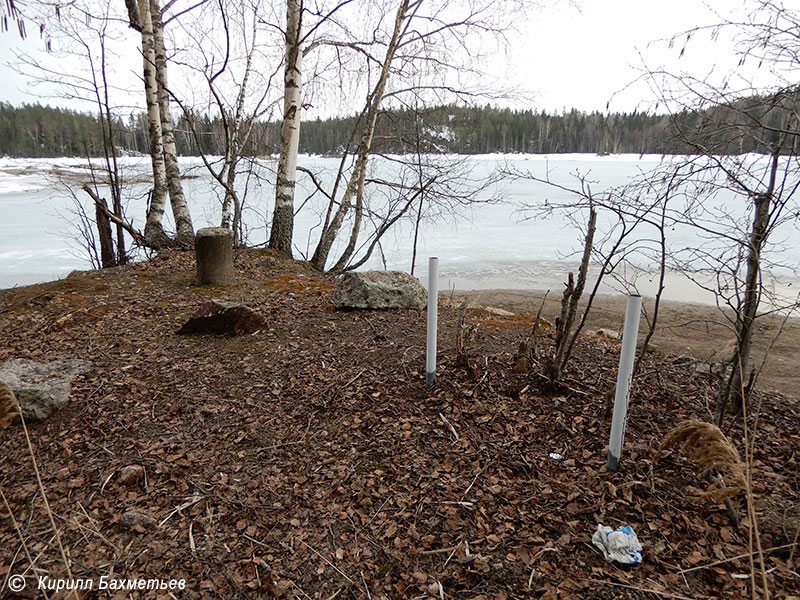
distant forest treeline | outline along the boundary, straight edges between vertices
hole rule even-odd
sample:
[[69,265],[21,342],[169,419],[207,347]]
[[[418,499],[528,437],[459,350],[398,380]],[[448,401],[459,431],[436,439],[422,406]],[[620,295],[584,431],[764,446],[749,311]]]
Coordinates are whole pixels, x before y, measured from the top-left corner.
[[[494,153],[641,153],[674,154],[692,153],[692,149],[675,138],[676,124],[690,130],[704,118],[702,114],[686,112],[673,116],[638,113],[585,113],[574,110],[557,115],[541,112],[484,107],[443,106],[416,112],[406,110],[383,112],[378,122],[375,145],[377,151],[403,153],[415,150],[464,154]],[[95,156],[103,155],[102,131],[97,115],[29,103],[17,108],[0,102],[0,155],[19,157]],[[301,126],[300,153],[336,154],[347,144],[356,121],[355,117],[304,121]],[[224,154],[222,122],[199,115],[194,121],[195,136],[184,115],[175,122],[177,150],[180,155]],[[146,154],[148,150],[147,120],[144,113],[132,113],[125,119],[116,119],[116,147],[124,152]],[[257,156],[278,153],[281,126],[274,122],[256,123],[246,155]],[[732,136],[716,148],[717,153],[738,153],[763,150],[745,136]],[[731,111],[731,122],[735,123],[742,110]]]

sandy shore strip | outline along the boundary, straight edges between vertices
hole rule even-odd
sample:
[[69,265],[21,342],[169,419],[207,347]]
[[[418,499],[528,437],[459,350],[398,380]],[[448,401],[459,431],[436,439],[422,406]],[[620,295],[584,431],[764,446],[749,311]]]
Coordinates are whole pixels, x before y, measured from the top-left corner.
[[[718,362],[734,339],[732,325],[716,307],[686,302],[662,301],[659,311],[657,328],[651,343],[661,353],[668,356],[690,356],[703,361]],[[797,400],[800,396],[800,318],[785,319],[779,316],[765,316],[758,320],[755,336],[753,366],[760,365],[768,351],[768,355],[756,387],[766,391],[776,391]],[[535,316],[545,296],[544,292],[525,290],[496,290],[442,292],[441,298],[458,304],[466,297],[470,307],[493,307],[519,314]],[[595,298],[584,332],[593,333],[602,328],[621,332],[627,298],[623,295],[599,295]],[[560,312],[561,293],[549,292],[542,313],[543,317],[552,323]],[[640,328],[640,341],[648,328],[647,318],[652,312],[654,300],[645,296],[643,307],[644,311]]]

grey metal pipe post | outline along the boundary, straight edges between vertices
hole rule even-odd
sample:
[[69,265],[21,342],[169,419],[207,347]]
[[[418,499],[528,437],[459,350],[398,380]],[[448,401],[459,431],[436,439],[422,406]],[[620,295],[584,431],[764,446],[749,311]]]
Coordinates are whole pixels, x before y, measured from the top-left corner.
[[607,460],[607,469],[613,472],[617,469],[621,456],[624,439],[632,374],[637,341],[642,302],[642,297],[638,294],[628,295],[617,381]]
[[438,305],[438,265],[439,259],[436,257],[429,257],[428,285],[427,329],[426,372],[426,384],[429,388],[433,387],[435,380],[437,349]]

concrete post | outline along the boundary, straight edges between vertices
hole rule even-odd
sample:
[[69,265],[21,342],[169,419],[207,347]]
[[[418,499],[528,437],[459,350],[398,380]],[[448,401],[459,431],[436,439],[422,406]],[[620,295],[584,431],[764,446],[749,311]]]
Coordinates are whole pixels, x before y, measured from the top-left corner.
[[235,274],[233,264],[233,232],[226,228],[204,228],[196,231],[195,242],[195,247],[197,270],[197,285],[230,285],[235,283]]

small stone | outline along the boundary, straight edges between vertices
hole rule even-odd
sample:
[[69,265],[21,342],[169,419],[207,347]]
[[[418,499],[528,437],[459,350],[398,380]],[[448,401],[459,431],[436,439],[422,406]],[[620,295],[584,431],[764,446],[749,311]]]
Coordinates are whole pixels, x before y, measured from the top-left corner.
[[511,312],[507,310],[495,307],[487,306],[482,309],[491,314],[500,316],[509,317],[515,316],[515,313]]
[[429,594],[434,597],[439,597],[441,593],[441,585],[439,581],[434,581],[427,586],[427,590]]
[[620,339],[620,335],[618,331],[615,331],[610,329],[600,328],[596,333],[597,336],[610,339]]
[[143,467],[139,465],[129,465],[122,469],[118,478],[119,483],[126,486],[134,484],[143,479],[144,473]]
[[120,525],[128,529],[142,531],[153,528],[157,526],[157,520],[153,517],[143,512],[135,510],[129,510],[120,517]]

